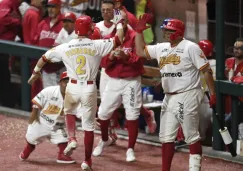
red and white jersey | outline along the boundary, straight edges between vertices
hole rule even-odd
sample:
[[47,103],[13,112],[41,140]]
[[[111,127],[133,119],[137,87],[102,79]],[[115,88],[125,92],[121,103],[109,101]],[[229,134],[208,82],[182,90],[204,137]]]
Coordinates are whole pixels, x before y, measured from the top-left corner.
[[104,21],[99,21],[101,22],[96,23],[96,28],[97,26],[100,30],[101,34],[103,38],[108,35],[112,33],[114,30],[116,26],[114,24],[109,27],[104,24]]
[[157,59],[159,66],[162,78],[162,86],[165,93],[178,93],[190,90],[196,88],[201,88],[200,75],[200,70],[204,69],[205,67],[209,66],[209,62],[198,45],[188,40],[184,39],[175,47],[171,47],[170,43],[160,43],[156,45],[150,45],[146,46],[145,51],[148,57],[152,58]]
[[54,44],[55,46],[65,43],[67,43],[72,40],[78,38],[77,33],[76,35],[74,30],[71,34],[67,34],[69,33],[63,28],[62,29],[59,33],[56,39]]
[[41,110],[40,113],[39,119],[41,124],[44,124],[49,127],[53,127],[56,123],[57,121],[60,122],[64,123],[63,107],[63,97],[60,90],[60,86],[59,85],[57,86],[51,86],[44,89],[39,93],[32,99],[33,104],[37,106]]
[[55,47],[47,51],[43,57],[44,62],[45,61],[54,62],[59,62],[63,61],[64,65],[66,66],[67,72],[68,77],[82,81],[96,80],[96,76],[98,72],[100,63],[103,56],[104,56],[111,52],[111,51],[114,47],[114,39],[98,40],[93,40],[86,38],[82,38],[84,39],[74,39],[69,42]]

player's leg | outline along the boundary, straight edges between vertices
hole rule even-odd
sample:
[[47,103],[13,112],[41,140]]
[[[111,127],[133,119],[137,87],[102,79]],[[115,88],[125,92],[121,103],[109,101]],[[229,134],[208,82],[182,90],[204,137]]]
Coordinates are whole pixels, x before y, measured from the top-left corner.
[[25,137],[27,142],[24,148],[21,152],[19,156],[20,160],[26,160],[29,156],[35,149],[36,145],[37,145],[42,142],[45,137],[49,134],[49,132],[46,127],[39,123],[39,122],[36,121],[34,122],[28,126],[27,132]]
[[212,114],[213,112],[211,108],[210,109],[209,100],[207,98],[206,94],[204,97],[204,99],[200,106],[199,111],[199,131],[201,138],[202,141],[206,139],[206,133],[208,128],[209,128],[211,121]]
[[[101,100],[102,100],[103,94],[103,93],[105,90],[105,88],[108,82],[110,77],[106,74],[104,69],[102,67],[101,71],[100,80],[99,88]],[[116,120],[116,116],[113,115],[115,115],[117,111],[114,111],[114,112],[111,118],[110,119],[109,132],[109,136],[112,138],[113,142],[114,143],[115,143],[117,139],[117,135],[115,131],[115,122],[117,122]]]
[[134,149],[136,141],[138,134],[138,120],[140,113],[140,109],[142,105],[142,101],[141,84],[141,77],[135,77],[137,78],[129,79],[123,79],[123,83],[122,83],[124,86],[122,94],[122,99],[126,114],[126,119],[128,134],[128,149],[126,155],[126,161],[131,162],[132,162],[136,160],[134,152]]
[[202,149],[200,140],[199,127],[199,108],[202,102],[203,94],[203,93],[200,89],[196,89],[183,93],[184,97],[184,98],[181,99],[181,105],[178,106],[178,111],[179,115],[183,113],[183,118],[181,122],[182,127],[185,138],[185,143],[186,141],[189,145],[190,151],[189,170],[192,171],[200,171],[201,169],[201,161]]
[[152,133],[154,133],[156,131],[157,125],[156,121],[155,120],[154,112],[151,110],[146,109],[144,106],[142,106],[140,111],[141,115],[143,115],[147,124],[149,132]]
[[108,133],[108,128],[110,123],[110,119],[115,109],[116,110],[121,104],[121,89],[122,85],[120,83],[120,79],[110,78],[110,79],[107,85],[103,94],[102,100],[99,108],[98,115],[100,122],[101,135],[101,139],[99,143],[95,149],[94,148],[93,154],[94,156],[98,156],[102,154],[103,148],[111,144],[112,142],[111,138],[109,138]]
[[176,112],[175,112],[173,104],[177,103],[176,99],[176,95],[166,95],[164,98],[163,103],[161,108],[160,125],[160,130],[159,137],[160,141],[162,144],[162,171],[170,171],[171,165],[172,160],[174,155],[174,150],[175,146],[174,143],[179,127],[179,123],[176,117]]
[[94,135],[95,123],[97,100],[97,91],[95,87],[94,91],[90,91],[83,93],[82,98],[81,96],[82,112],[83,112],[82,117],[82,127],[84,131],[84,136],[85,154],[85,158],[81,165],[81,167],[83,170],[87,169],[91,169],[92,163],[91,157],[92,153],[94,139]]
[[76,117],[78,110],[78,109],[80,102],[80,94],[81,94],[79,85],[70,83],[68,83],[66,89],[66,91],[64,101],[64,109],[65,119],[67,130],[68,138],[69,140],[68,145],[64,151],[64,153],[65,155],[71,153],[77,147],[76,132]]
[[51,132],[50,137],[50,141],[52,144],[56,144],[58,146],[59,150],[57,158],[57,163],[61,163],[66,164],[75,163],[75,161],[68,155],[64,155],[64,151],[68,144],[68,137],[64,128],[65,123],[56,123],[56,124]]

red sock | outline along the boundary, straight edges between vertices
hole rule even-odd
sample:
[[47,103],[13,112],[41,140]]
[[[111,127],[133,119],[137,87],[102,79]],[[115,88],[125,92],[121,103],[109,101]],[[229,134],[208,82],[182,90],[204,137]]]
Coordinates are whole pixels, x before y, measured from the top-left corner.
[[169,142],[171,143],[163,143],[162,146],[162,171],[170,171],[172,159],[173,159],[174,151],[174,142]]
[[94,136],[94,132],[92,131],[84,131],[84,137],[85,153],[85,161],[88,161],[86,162],[90,161],[93,148]]
[[104,141],[108,141],[108,129],[110,122],[109,118],[108,120],[100,120],[100,125],[102,140]]
[[71,114],[66,114],[65,119],[66,119],[66,123],[67,131],[69,138],[74,137],[75,137],[76,127],[76,116]]
[[148,109],[147,109],[142,106],[140,110],[141,115],[143,115],[146,121],[147,123],[147,121],[151,116],[151,114]]
[[179,129],[177,135],[177,140],[180,141],[185,140],[185,138],[183,132],[182,127],[179,127]]
[[33,145],[27,142],[27,143],[23,151],[24,155],[28,157],[33,150],[34,152],[35,146],[36,145]]
[[138,134],[138,120],[127,120],[127,126],[129,139],[128,142],[128,148],[130,148],[134,149],[134,148]]
[[189,145],[190,153],[191,154],[197,154],[202,155],[202,148],[201,143],[202,142],[198,141],[196,143]]
[[63,153],[63,152],[65,149],[67,145],[67,143],[60,143],[59,145],[58,143],[59,151],[60,154]]

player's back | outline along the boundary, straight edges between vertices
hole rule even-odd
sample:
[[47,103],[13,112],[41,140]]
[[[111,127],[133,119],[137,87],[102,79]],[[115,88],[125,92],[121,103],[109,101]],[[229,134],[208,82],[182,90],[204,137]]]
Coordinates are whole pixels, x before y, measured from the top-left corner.
[[108,54],[112,49],[114,44],[113,43],[112,39],[102,40],[93,40],[86,38],[81,38],[79,39],[74,39],[70,41],[71,42],[56,47],[55,52],[56,50],[56,56],[60,54],[62,59],[61,59],[66,67],[67,71],[69,77],[74,79],[86,81],[91,80],[95,80],[97,75],[102,56],[104,56]]

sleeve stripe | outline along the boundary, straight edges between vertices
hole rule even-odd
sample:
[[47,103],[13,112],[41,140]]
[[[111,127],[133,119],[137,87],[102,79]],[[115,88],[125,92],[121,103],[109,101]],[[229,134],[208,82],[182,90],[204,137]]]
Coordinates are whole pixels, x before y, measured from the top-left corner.
[[42,58],[44,62],[49,63],[53,63],[49,60],[43,55]]
[[199,70],[201,71],[210,65],[208,64],[210,63],[207,63],[201,67],[200,68]]
[[144,51],[148,59],[150,58],[151,60],[151,57],[148,51],[147,46],[145,46]]
[[36,102],[33,98],[32,103],[38,106],[40,110],[41,108],[42,110],[42,106],[37,102]]

